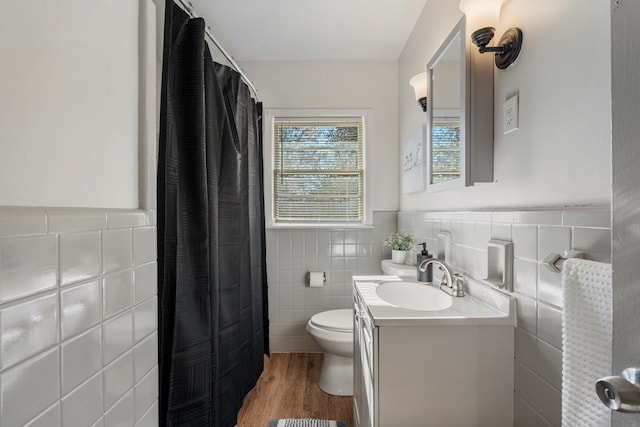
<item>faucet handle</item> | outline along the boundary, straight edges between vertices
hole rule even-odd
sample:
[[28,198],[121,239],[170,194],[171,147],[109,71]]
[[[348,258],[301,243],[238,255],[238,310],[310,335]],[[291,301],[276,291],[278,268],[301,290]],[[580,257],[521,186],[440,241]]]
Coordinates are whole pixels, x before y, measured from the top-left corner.
[[453,296],[459,297],[463,297],[465,295],[464,290],[463,284],[465,279],[463,275],[459,273],[454,273],[453,278],[453,282],[451,286]]
[[442,271],[442,276],[440,282],[440,286],[444,286],[451,287],[451,284],[449,284],[447,278],[447,274],[445,270],[441,267],[438,268]]

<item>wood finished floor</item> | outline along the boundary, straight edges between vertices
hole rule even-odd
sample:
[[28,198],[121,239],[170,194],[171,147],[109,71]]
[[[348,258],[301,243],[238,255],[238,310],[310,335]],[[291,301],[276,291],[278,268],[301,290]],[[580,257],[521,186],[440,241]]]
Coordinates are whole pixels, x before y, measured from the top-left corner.
[[322,353],[273,353],[270,358],[265,358],[265,369],[253,390],[248,394],[239,413],[237,427],[266,427],[270,419],[283,418],[310,418],[340,420],[346,422],[347,427],[353,426],[353,410],[352,397],[340,397],[327,394],[319,389],[318,382],[323,355]]

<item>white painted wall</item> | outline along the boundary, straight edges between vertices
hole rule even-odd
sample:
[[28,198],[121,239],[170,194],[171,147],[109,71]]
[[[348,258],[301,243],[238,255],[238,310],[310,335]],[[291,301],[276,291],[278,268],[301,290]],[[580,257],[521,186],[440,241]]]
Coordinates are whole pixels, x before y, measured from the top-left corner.
[[44,1],[4,1],[0,3],[0,55],[2,62],[0,69],[0,205],[132,208],[138,208],[138,2],[127,0],[61,0],[53,2]]
[[247,61],[239,64],[253,82],[260,95],[264,108],[335,109],[371,109],[370,126],[371,132],[367,137],[366,147],[367,153],[367,171],[370,175],[371,187],[368,196],[373,211],[397,210],[399,206],[398,193],[398,174],[397,105],[398,101],[397,84],[397,63],[393,61],[337,61],[333,62],[293,61]]
[[[556,206],[609,203],[611,196],[611,66],[610,62],[611,48],[609,2],[585,2],[581,0],[543,0],[537,1],[511,0],[504,4],[496,33],[498,38],[509,26],[518,26],[524,31],[524,44],[518,61],[507,71],[495,71],[495,123],[494,182],[457,190],[434,193],[421,192],[401,196],[401,210],[436,210],[504,207]],[[462,15],[458,8],[458,1],[444,0],[429,0],[399,59],[398,68],[399,105],[399,141],[403,141],[423,122],[424,116],[416,104],[408,82],[411,76],[422,71],[443,40]],[[520,94],[520,130],[508,135],[502,135],[502,103],[515,92]]]

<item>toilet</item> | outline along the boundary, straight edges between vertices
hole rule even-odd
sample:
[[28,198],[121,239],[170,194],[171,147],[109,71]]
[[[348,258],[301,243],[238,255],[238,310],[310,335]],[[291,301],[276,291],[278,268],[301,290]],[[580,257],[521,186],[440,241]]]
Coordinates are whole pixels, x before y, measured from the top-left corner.
[[[306,326],[307,331],[323,350],[324,356],[319,381],[319,387],[328,394],[340,396],[353,396],[353,358],[354,336],[354,315],[352,309],[338,309],[318,313],[311,317]],[[382,270],[385,275],[395,275],[407,278],[416,278],[416,267],[404,264],[395,264],[390,260],[383,260],[381,264]]]
[[353,396],[353,359],[354,315],[352,309],[336,309],[315,314],[308,322],[306,329],[323,350],[324,356],[319,381],[319,387],[328,394],[340,396]]

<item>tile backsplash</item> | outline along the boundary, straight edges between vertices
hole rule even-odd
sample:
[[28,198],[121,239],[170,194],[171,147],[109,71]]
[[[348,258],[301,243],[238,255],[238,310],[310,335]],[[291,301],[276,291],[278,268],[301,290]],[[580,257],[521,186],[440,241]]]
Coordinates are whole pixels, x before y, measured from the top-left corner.
[[157,426],[158,371],[157,366],[157,286],[155,213],[151,211],[88,209],[55,209],[0,207],[0,415],[3,427],[26,426]]
[[561,426],[562,330],[562,314],[563,306],[560,274],[549,271],[541,261],[550,253],[561,253],[571,249],[585,252],[588,259],[611,263],[611,220],[609,206],[590,206],[592,207],[501,211],[449,212],[416,212],[402,211],[398,213],[398,228],[415,233],[418,242],[426,241],[429,249],[434,251],[438,232],[447,230],[451,237],[451,264],[467,276],[481,281],[487,274],[487,242],[492,238],[512,241],[514,245],[514,296],[517,301],[517,327],[515,331],[515,391],[514,424],[519,427],[536,426]]
[[[352,275],[381,275],[380,263],[383,258],[390,258],[391,253],[390,248],[382,246],[384,239],[396,229],[397,212],[373,212],[374,226],[366,228],[339,228],[267,229],[266,237],[267,251],[267,269],[269,289],[270,343],[272,352],[295,352],[322,351],[306,331],[306,323],[312,315],[327,310],[352,307]],[[326,284],[319,288],[311,288],[306,285],[306,273],[310,270],[324,271],[326,275]]]

